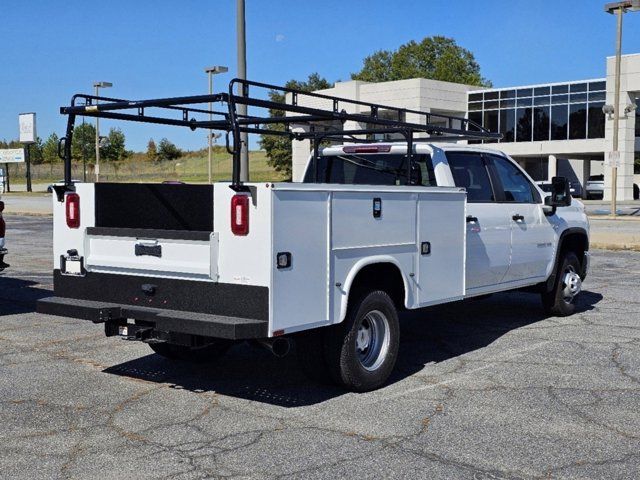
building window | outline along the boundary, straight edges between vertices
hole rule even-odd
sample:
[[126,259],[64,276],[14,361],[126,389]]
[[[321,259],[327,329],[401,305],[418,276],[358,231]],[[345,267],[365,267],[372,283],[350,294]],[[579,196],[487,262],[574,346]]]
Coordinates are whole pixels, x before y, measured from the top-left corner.
[[586,138],[587,112],[587,108],[586,104],[571,104],[569,108],[569,139],[582,139]]
[[554,105],[551,109],[551,140],[566,140],[567,138],[568,116],[567,105]]
[[493,132],[499,132],[499,110],[491,110],[489,111],[485,111],[484,114],[483,127]]
[[500,133],[503,135],[502,142],[513,142],[515,138],[515,108],[500,110]]
[[587,90],[587,84],[585,83],[580,83],[576,84],[572,84],[569,86],[570,90],[571,93],[582,92],[586,92]]
[[[470,93],[468,105],[469,118],[479,118],[485,127],[492,131],[499,131],[503,136],[502,142],[519,142],[595,138],[604,138],[604,116],[597,111],[605,100],[606,94],[606,82],[602,80],[598,81],[534,87],[526,87],[509,90],[498,90]],[[640,121],[635,129],[640,137]],[[485,140],[484,143],[490,143],[496,140]],[[470,114],[478,112],[477,117]]]
[[[406,115],[404,111],[397,112],[399,111],[384,109],[378,109],[377,115],[379,119],[390,120],[405,122],[406,120]],[[377,133],[375,134],[367,134],[367,139],[379,141],[390,140],[399,140],[405,138],[401,133]],[[365,124],[365,129],[384,129],[385,127],[381,125],[372,123]],[[437,123],[437,114],[434,119],[430,119],[431,123]],[[367,112],[362,112],[363,115],[371,115],[371,111]]]
[[549,119],[550,115],[550,107],[547,106],[543,107],[538,107],[534,108],[533,115],[533,141],[545,141],[549,140],[549,133],[550,123]]
[[532,140],[532,108],[518,108],[516,111],[516,142],[524,142]]
[[636,99],[636,103],[637,109],[636,108],[635,128],[635,135],[636,137],[640,137],[640,98]]
[[590,103],[588,110],[588,138],[604,138],[605,130],[605,115],[602,110],[604,102],[600,102],[598,103]]

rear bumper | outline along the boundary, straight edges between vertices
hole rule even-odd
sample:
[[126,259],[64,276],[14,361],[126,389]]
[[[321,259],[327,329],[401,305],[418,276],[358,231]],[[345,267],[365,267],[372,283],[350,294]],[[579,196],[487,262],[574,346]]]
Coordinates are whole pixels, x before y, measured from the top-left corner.
[[126,319],[134,319],[141,322],[149,329],[159,332],[174,333],[207,337],[238,340],[245,339],[264,338],[268,336],[268,321],[262,320],[201,313],[143,307],[97,301],[57,297],[48,297],[38,301],[36,310],[40,313],[83,319],[96,323],[106,323],[107,327],[127,324]]

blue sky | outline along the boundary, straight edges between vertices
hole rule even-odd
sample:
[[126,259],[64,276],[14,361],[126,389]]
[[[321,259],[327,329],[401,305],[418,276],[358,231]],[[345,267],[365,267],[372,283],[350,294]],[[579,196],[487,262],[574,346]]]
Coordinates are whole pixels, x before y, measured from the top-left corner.
[[[484,75],[497,87],[603,77],[605,56],[614,54],[615,18],[603,12],[604,1],[592,0],[533,1],[362,0],[322,1],[282,0],[246,0],[247,20],[247,61],[249,78],[280,85],[291,78],[302,79],[316,71],[331,81],[348,80],[351,73],[360,69],[364,57],[378,49],[394,49],[405,42],[436,34],[450,37],[475,54]],[[106,1],[2,0],[0,38],[0,139],[17,138],[17,113],[37,111],[39,136],[45,138],[53,131],[63,135],[66,120],[57,111],[76,92],[89,92],[95,80],[113,81],[115,87],[104,92],[121,98],[136,99],[206,93],[208,86],[203,67],[218,64],[230,66],[230,73],[216,77],[217,90],[224,88],[236,70],[235,0],[169,0]],[[167,137],[185,149],[205,147],[206,134],[177,128],[119,123],[127,136],[128,149],[143,150],[149,138]],[[640,12],[625,15],[623,53],[640,53]],[[115,123],[104,121],[104,132]]]

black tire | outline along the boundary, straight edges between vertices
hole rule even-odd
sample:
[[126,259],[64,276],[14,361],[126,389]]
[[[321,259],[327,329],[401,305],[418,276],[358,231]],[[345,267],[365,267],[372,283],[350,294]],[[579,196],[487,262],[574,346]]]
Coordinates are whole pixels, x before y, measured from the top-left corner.
[[553,287],[551,291],[545,291],[541,294],[543,306],[546,313],[550,315],[561,316],[568,316],[574,313],[575,309],[575,303],[574,305],[575,296],[568,298],[566,293],[567,285],[565,281],[566,275],[571,272],[578,274],[580,273],[580,262],[574,252],[565,252],[559,262]]
[[344,323],[328,328],[325,334],[325,359],[329,371],[334,381],[352,391],[361,392],[370,391],[378,388],[386,382],[396,363],[399,345],[399,324],[397,310],[390,296],[385,291],[374,291],[363,295],[350,305]]
[[217,341],[202,347],[192,347],[168,343],[149,343],[149,347],[156,353],[168,359],[185,361],[193,363],[203,363],[215,360],[223,356],[234,343],[226,340],[217,340]]

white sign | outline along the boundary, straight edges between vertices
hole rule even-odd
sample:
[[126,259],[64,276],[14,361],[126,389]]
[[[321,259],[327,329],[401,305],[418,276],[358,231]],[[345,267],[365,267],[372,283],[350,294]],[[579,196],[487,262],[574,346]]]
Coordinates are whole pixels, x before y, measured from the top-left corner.
[[610,151],[607,156],[603,164],[607,167],[615,167],[617,168],[621,166],[620,157],[620,152],[618,151]]
[[23,113],[19,115],[19,141],[26,144],[35,143],[37,135],[36,134],[36,113]]
[[0,164],[9,163],[23,163],[25,160],[24,149],[20,148],[21,149],[0,149]]

